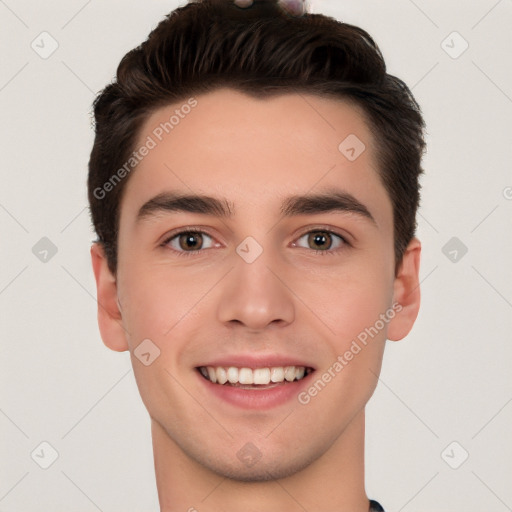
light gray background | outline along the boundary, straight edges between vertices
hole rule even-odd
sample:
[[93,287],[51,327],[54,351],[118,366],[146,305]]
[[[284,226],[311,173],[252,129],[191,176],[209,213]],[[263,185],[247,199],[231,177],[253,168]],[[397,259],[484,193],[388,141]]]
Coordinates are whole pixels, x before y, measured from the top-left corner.
[[[91,233],[86,200],[86,172],[93,136],[89,118],[95,93],[111,80],[121,56],[142,41],[161,18],[179,4],[175,1],[62,0],[49,2],[0,0],[1,73],[0,77],[1,135],[0,241],[1,378],[0,405],[0,511],[157,511],[158,507],[153,470],[148,416],[138,395],[128,354],[111,352],[102,344],[96,324],[95,286],[89,256]],[[367,29],[381,47],[390,71],[408,82],[423,109],[429,132],[418,237],[423,241],[421,311],[413,331],[403,342],[388,342],[380,384],[367,409],[367,491],[391,512],[512,510],[512,441],[511,316],[512,110],[512,1],[481,0],[473,2],[412,0],[364,1],[312,0],[312,9]],[[57,253],[44,263],[31,250],[45,236],[57,247]],[[32,41],[47,52],[51,42],[40,32],[47,31],[60,45],[46,60],[31,48]],[[468,248],[467,254],[457,253],[457,262],[443,247],[454,236]],[[60,455],[47,470],[38,465],[51,462],[51,449],[41,442],[48,442]],[[457,59],[453,57],[464,44],[455,31],[470,45]],[[466,450],[470,457],[456,470],[462,460]]]

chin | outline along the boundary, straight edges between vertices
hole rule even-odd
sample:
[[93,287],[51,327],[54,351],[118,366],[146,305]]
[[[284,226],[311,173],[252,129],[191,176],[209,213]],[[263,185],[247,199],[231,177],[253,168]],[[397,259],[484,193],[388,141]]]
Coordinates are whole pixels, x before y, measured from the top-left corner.
[[277,464],[263,463],[260,461],[255,466],[243,468],[219,464],[208,468],[220,476],[239,482],[264,482],[287,478],[299,472],[309,465],[307,462],[301,464],[296,462],[289,464],[281,462]]
[[303,470],[319,457],[321,454],[307,456],[305,453],[298,456],[296,450],[291,457],[285,457],[282,453],[276,457],[276,454],[261,454],[261,458],[256,461],[250,461],[245,465],[237,460],[235,464],[232,460],[223,460],[222,456],[208,455],[203,452],[200,454],[189,454],[202,466],[216,474],[224,478],[239,482],[263,482],[287,478]]

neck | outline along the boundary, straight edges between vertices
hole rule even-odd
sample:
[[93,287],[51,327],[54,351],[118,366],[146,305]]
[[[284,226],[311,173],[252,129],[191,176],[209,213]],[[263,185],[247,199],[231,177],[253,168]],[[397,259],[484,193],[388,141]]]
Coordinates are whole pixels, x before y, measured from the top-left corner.
[[364,410],[362,410],[335,441],[329,450],[302,470],[286,478],[261,482],[247,482],[232,480],[209,470],[192,459],[179,448],[159,423],[152,419],[152,433],[156,480],[161,512],[185,511],[190,512],[238,512],[245,509],[251,511],[256,503],[258,509],[273,512],[285,510],[289,512],[323,512],[327,510],[339,512],[368,512],[369,502],[364,489]]

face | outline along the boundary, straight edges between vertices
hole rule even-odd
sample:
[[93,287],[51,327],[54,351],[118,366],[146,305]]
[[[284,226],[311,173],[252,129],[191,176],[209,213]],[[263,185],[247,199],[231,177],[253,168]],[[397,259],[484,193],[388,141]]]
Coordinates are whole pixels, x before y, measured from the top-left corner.
[[[323,458],[371,397],[379,374],[385,340],[394,324],[397,339],[412,326],[411,314],[395,303],[405,288],[394,273],[392,204],[378,175],[374,141],[360,111],[346,102],[309,95],[287,94],[260,101],[226,88],[196,97],[192,108],[174,105],[157,110],[145,123],[137,146],[152,146],[131,175],[123,193],[118,244],[118,269],[115,286],[122,330],[101,329],[106,344],[117,350],[129,349],[140,393],[153,421],[165,431],[171,444],[190,460],[221,475],[242,480],[261,480],[288,476]],[[201,196],[181,201],[178,196]],[[168,121],[179,110],[178,120]]]

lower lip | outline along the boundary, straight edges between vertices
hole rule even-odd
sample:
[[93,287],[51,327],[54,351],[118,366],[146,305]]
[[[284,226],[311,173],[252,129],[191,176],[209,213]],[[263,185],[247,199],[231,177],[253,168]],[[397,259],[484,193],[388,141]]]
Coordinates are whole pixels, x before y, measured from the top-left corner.
[[272,387],[247,389],[234,386],[215,384],[205,378],[197,371],[198,377],[207,390],[222,400],[232,405],[246,409],[267,409],[281,405],[297,398],[302,389],[308,385],[308,383],[314,372],[311,373],[299,381],[295,381],[284,383],[280,383]]

